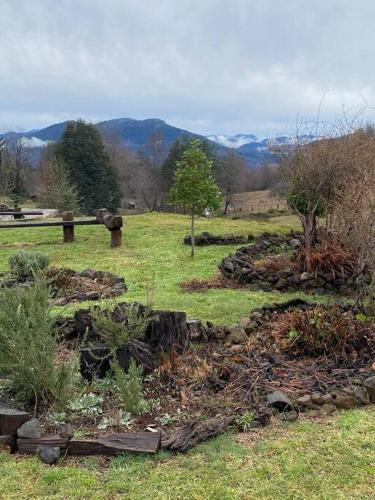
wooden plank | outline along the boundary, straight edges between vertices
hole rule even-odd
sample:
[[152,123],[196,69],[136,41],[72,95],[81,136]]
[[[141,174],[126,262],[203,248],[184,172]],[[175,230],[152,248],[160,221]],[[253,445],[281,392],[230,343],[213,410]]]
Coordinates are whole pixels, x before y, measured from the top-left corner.
[[32,454],[35,453],[39,445],[54,447],[58,447],[64,451],[67,447],[69,442],[69,438],[63,438],[58,435],[50,435],[37,439],[17,438],[17,446],[18,452],[23,453],[28,453]]
[[16,228],[39,227],[56,227],[67,226],[92,225],[97,225],[101,223],[96,220],[87,220],[85,221],[79,220],[75,221],[70,221],[48,222],[26,222],[18,223],[20,222],[12,223],[12,222],[5,224],[0,224],[0,228]]
[[15,409],[7,408],[0,408],[0,435],[11,435],[15,434],[20,426],[30,419],[30,415],[26,412]]
[[39,211],[25,211],[21,212],[7,211],[1,211],[0,209],[0,215],[4,215],[11,216],[16,214],[17,215],[43,215],[43,212]]
[[93,440],[83,439],[72,439],[69,444],[68,450],[68,454],[78,456],[96,455],[115,456],[127,452],[150,453],[155,453],[160,449],[161,441],[161,433],[141,432],[130,433],[125,433],[115,434],[105,438]]

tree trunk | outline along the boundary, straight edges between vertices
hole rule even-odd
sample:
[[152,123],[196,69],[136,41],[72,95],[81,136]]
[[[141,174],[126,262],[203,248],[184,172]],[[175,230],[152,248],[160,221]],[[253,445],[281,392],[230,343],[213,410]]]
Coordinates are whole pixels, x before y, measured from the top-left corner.
[[305,242],[306,255],[305,262],[306,271],[310,273],[312,272],[311,257],[311,250],[314,245],[316,241],[317,231],[317,218],[315,212],[308,212],[302,220],[304,230]]
[[230,201],[230,192],[228,189],[226,193],[224,208],[224,212],[223,215],[227,215],[229,203]]
[[192,210],[191,225],[191,257],[193,258],[195,254],[195,236],[194,231],[195,227],[194,226],[195,218],[194,209]]

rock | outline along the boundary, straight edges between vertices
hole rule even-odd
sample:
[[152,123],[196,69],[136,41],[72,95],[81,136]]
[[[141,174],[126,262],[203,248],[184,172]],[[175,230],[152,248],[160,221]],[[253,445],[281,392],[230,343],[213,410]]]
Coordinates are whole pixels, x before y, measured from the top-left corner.
[[250,322],[250,323],[246,325],[244,329],[245,329],[246,334],[248,335],[254,332],[258,329],[259,326],[257,322],[253,321]]
[[312,277],[310,273],[304,272],[300,275],[300,277],[301,281],[305,281],[310,279]]
[[275,289],[277,290],[281,290],[287,288],[289,284],[288,280],[285,278],[279,278],[275,285]]
[[362,405],[366,405],[369,404],[369,395],[367,391],[364,387],[360,387],[358,386],[353,388],[352,394],[357,401]]
[[373,377],[367,378],[364,382],[364,387],[368,394],[369,400],[371,403],[375,403],[375,376],[371,376]]
[[40,424],[38,420],[34,418],[34,419],[30,420],[26,422],[17,430],[17,434],[19,438],[38,439],[42,437],[41,428]]
[[299,274],[296,273],[291,276],[290,281],[293,285],[299,285],[301,282],[301,278]]
[[261,312],[257,311],[253,311],[250,315],[251,319],[255,319],[253,320],[259,319],[263,319],[263,314]]
[[60,456],[60,448],[58,447],[52,447],[41,445],[39,445],[37,449],[37,454],[42,462],[49,465],[52,465],[56,464]]
[[232,328],[230,333],[227,337],[225,342],[231,344],[229,345],[238,344],[243,344],[247,342],[248,341],[248,337],[243,328],[237,327],[233,327],[235,328]]
[[291,247],[296,249],[300,247],[301,245],[301,241],[296,238],[292,238],[294,239],[289,240],[289,246],[291,246]]
[[336,393],[332,393],[332,402],[337,408],[344,409],[352,409],[357,407],[358,403],[356,399],[352,396],[351,395],[344,392],[334,392]]
[[270,406],[277,409],[280,413],[281,412],[293,411],[294,409],[292,402],[290,400],[287,395],[279,391],[276,391],[272,393],[267,395],[267,401]]
[[321,407],[322,411],[329,415],[335,412],[336,409],[334,405],[328,403],[324,403]]
[[293,422],[297,420],[298,419],[298,415],[297,411],[294,410],[283,413],[283,419],[289,422]]
[[322,395],[322,394],[316,392],[311,395],[311,402],[318,405],[324,404],[325,401]]
[[299,397],[296,401],[297,404],[304,409],[317,409],[318,407],[312,400],[310,395],[304,395],[306,396]]

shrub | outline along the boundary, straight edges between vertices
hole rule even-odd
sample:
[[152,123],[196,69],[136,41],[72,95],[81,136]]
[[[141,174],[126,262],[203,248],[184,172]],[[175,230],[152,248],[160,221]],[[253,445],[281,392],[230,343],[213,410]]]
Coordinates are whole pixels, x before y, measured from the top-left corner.
[[142,368],[137,366],[136,362],[132,359],[130,362],[129,369],[127,373],[124,372],[116,360],[112,362],[112,367],[114,371],[116,384],[124,409],[133,415],[140,415],[145,411],[146,403],[143,398],[142,389]]
[[47,268],[49,264],[49,257],[46,255],[39,252],[29,252],[21,250],[14,252],[8,259],[11,274],[20,279],[24,279],[31,278],[41,271]]
[[116,307],[112,314],[109,309],[104,310],[99,307],[95,308],[92,312],[94,327],[100,337],[111,350],[113,352],[122,347],[131,339],[142,339],[145,334],[147,326],[151,319],[147,307],[144,312],[141,311],[139,305],[135,303]]
[[50,314],[49,292],[44,283],[38,281],[31,286],[0,289],[0,378],[6,379],[19,398],[28,404],[34,401],[35,409],[41,404],[54,405],[59,411],[63,408],[79,386],[78,360],[76,355],[59,356],[59,350],[53,334],[53,326]]
[[349,358],[356,358],[361,351],[371,359],[375,353],[375,324],[370,321],[366,324],[351,312],[345,312],[337,305],[327,307],[319,305],[305,311],[299,310],[283,313],[272,325],[272,336],[280,349],[286,351],[294,357],[298,357],[302,355],[313,356],[328,356],[334,358],[336,362],[344,362]]

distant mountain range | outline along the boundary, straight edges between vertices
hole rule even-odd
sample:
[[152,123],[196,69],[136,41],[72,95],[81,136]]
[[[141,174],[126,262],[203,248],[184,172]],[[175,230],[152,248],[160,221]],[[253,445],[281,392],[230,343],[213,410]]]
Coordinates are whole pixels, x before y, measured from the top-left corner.
[[[281,144],[289,142],[290,138],[286,136],[281,136],[270,139],[266,138],[260,139],[251,134],[238,134],[233,136],[223,135],[210,135],[206,137],[189,131],[172,126],[160,119],[153,119],[139,120],[128,118],[120,118],[100,122],[95,125],[104,136],[114,136],[121,140],[127,147],[135,151],[142,150],[151,136],[156,133],[161,135],[169,148],[175,140],[184,136],[195,138],[206,139],[216,146],[218,154],[224,154],[231,148],[236,149],[237,154],[243,158],[250,167],[254,168],[268,162],[274,162],[275,158],[268,148],[270,142]],[[37,151],[51,141],[56,141],[60,139],[68,122],[57,123],[42,129],[23,132],[7,132],[0,135],[0,137],[23,137],[25,141],[25,146]]]

